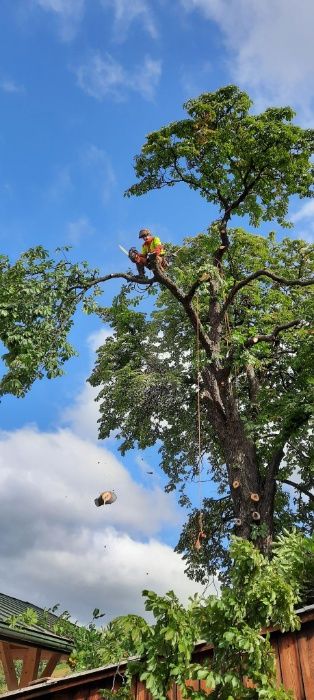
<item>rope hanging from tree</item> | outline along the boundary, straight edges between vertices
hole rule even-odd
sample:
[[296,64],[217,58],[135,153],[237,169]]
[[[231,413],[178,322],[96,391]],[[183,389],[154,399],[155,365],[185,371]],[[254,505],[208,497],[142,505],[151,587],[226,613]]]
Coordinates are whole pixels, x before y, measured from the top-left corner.
[[197,422],[198,444],[198,461],[197,465],[198,481],[199,510],[198,523],[198,527],[199,529],[197,538],[194,544],[194,548],[198,551],[202,548],[202,541],[206,536],[203,527],[202,493],[201,481],[202,459],[202,455],[201,446],[202,442],[201,437],[201,415],[200,392],[200,330],[199,307],[199,298],[197,294],[196,299],[196,315],[197,319],[196,332],[196,364],[197,386]]

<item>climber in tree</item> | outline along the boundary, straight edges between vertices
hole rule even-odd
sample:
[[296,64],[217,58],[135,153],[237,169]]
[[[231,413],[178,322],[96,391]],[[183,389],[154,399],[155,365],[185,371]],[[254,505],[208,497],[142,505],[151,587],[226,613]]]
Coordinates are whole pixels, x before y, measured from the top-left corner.
[[135,263],[140,276],[145,276],[145,267],[151,269],[152,264],[157,256],[163,268],[165,265],[165,251],[159,237],[153,236],[149,229],[141,229],[139,232],[139,238],[144,240],[141,252],[137,251],[133,246],[129,251],[129,258]]

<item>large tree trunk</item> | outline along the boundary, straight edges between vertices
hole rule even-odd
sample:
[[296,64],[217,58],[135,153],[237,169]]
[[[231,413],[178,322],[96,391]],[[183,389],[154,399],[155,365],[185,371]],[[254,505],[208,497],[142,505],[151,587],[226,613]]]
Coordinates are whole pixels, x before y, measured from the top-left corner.
[[[273,505],[275,493],[275,478],[270,469],[266,479],[261,477],[254,443],[246,434],[244,425],[237,408],[236,401],[230,386],[223,381],[218,388],[218,382],[206,371],[206,384],[210,391],[207,398],[207,410],[208,418],[218,437],[223,450],[225,462],[227,467],[229,484],[234,511],[236,531],[239,536],[248,539],[252,539],[253,531],[252,529],[255,525],[255,542],[261,550],[267,551],[273,534]],[[256,539],[256,526],[262,526],[260,534]]]

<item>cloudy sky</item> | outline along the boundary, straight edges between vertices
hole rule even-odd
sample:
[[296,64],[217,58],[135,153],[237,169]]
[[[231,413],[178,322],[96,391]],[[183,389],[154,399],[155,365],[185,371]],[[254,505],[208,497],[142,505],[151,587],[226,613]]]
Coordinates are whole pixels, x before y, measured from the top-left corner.
[[[42,244],[52,251],[58,246],[72,245],[72,259],[86,259],[105,273],[124,269],[127,264],[117,245],[134,245],[139,227],[149,226],[164,239],[175,242],[206,228],[214,212],[194,194],[181,189],[153,193],[137,200],[123,199],[123,191],[134,182],[132,163],[147,133],[183,115],[182,104],[188,98],[233,82],[250,92],[258,111],[269,105],[291,104],[297,112],[297,122],[313,127],[314,90],[313,86],[314,54],[312,37],[314,5],[311,0],[162,0],[0,0],[0,223],[1,251],[14,258],[33,244]],[[94,606],[103,609],[107,620],[118,614],[142,611],[141,590],[146,587],[165,592],[173,587],[184,599],[198,588],[185,577],[182,560],[172,551],[184,516],[175,499],[163,491],[165,480],[158,467],[158,456],[154,450],[144,454],[134,451],[122,460],[114,439],[102,443],[97,440],[97,409],[93,393],[86,381],[93,364],[95,350],[109,331],[92,318],[79,316],[71,337],[80,354],[68,364],[66,376],[53,382],[39,381],[23,401],[5,397],[1,403],[0,464],[0,591],[46,606],[58,603],[85,622]],[[290,213],[296,227],[290,235],[312,238],[314,226],[314,202],[301,204],[293,200]],[[115,488],[119,499],[111,507],[96,509],[93,500],[100,490]],[[117,285],[104,289],[105,303],[109,303]]]

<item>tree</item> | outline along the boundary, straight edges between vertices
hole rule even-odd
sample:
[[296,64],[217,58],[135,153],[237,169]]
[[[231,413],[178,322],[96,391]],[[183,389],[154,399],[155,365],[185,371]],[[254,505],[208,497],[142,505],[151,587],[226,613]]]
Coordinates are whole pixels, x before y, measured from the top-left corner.
[[0,256],[0,339],[6,349],[2,359],[7,371],[2,377],[0,383],[0,396],[9,393],[22,398],[36,380],[46,376],[50,378],[63,374],[62,365],[76,353],[66,338],[73,324],[73,316],[79,303],[83,301],[87,311],[93,307],[93,298],[98,292],[97,288],[89,295],[81,289],[82,283],[95,278],[97,271],[90,270],[87,263],[73,264],[64,257],[56,262],[41,245],[22,254],[15,263],[11,263],[6,255]]
[[[290,196],[309,197],[313,194],[313,132],[292,124],[294,113],[290,108],[271,108],[259,115],[250,114],[250,98],[233,85],[189,101],[185,106],[189,117],[149,134],[134,167],[139,181],[126,192],[129,197],[183,182],[219,209],[218,219],[211,223],[207,232],[187,240],[181,247],[167,246],[172,262],[166,271],[155,261],[152,278],[115,273],[128,281],[109,308],[99,309],[100,316],[112,326],[113,334],[98,351],[98,360],[89,382],[99,388],[101,438],[107,437],[111,430],[117,430],[122,454],[137,445],[142,450],[157,443],[161,456],[161,466],[169,477],[168,489],[181,488],[181,504],[189,504],[183,488],[188,479],[198,479],[202,455],[210,457],[207,476],[203,470],[200,478],[216,481],[221,498],[205,497],[201,508],[192,510],[177,547],[188,559],[188,573],[201,580],[226,564],[225,538],[232,532],[256,542],[262,551],[267,552],[274,535],[295,522],[305,530],[311,529],[312,476],[309,422],[311,413],[311,386],[307,371],[314,350],[310,331],[313,258],[310,246],[299,240],[278,240],[272,232],[266,238],[229,225],[232,215],[245,216],[255,228],[263,221],[276,221],[285,227]],[[142,297],[136,293],[135,283],[144,287],[155,300],[154,310],[137,310]],[[205,529],[207,538],[199,552],[192,548],[200,528]],[[283,483],[291,485],[296,495],[292,504]],[[200,442],[195,409],[200,402]]]

